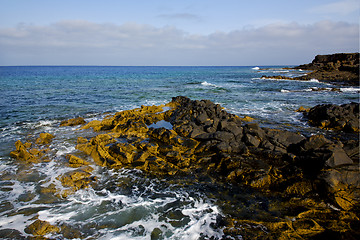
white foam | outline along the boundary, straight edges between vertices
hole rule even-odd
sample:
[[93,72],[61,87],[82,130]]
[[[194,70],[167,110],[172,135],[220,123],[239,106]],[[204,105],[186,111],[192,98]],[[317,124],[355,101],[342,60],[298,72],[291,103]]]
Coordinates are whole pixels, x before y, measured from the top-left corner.
[[319,83],[319,80],[318,80],[314,78],[312,79],[310,79],[309,82],[312,82]]
[[62,146],[57,148],[60,149],[56,152],[56,156],[59,157],[63,155],[65,155],[75,151],[75,149],[76,151],[75,146],[71,145],[73,146]]
[[356,92],[354,93],[359,92],[360,92],[360,88],[356,87],[350,87],[346,88],[340,88],[340,91],[343,92]]
[[58,222],[63,221],[67,221],[72,218],[72,217],[77,215],[77,212],[75,211],[64,213],[57,214],[52,213],[48,210],[42,210],[44,211],[39,211],[38,214],[40,220],[46,221],[53,225],[54,225]]
[[201,85],[206,86],[217,87],[217,85],[210,83],[209,83],[206,81],[205,81],[201,83]]
[[289,93],[290,91],[289,90],[281,89],[281,92],[284,93]]
[[273,73],[289,73],[289,71],[287,70],[277,70],[273,71]]
[[0,219],[0,229],[13,229],[17,230],[23,234],[23,235],[27,236],[28,234],[25,233],[24,230],[31,222],[30,220],[33,216],[32,215],[28,216],[22,215],[16,215],[12,216],[2,217]]
[[254,67],[251,69],[255,70],[259,70],[260,68],[258,67]]

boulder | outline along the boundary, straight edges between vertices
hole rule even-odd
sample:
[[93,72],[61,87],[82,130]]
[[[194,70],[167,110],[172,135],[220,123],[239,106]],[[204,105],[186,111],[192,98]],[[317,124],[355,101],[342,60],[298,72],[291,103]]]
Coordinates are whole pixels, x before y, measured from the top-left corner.
[[39,138],[37,138],[36,143],[37,144],[42,145],[46,145],[50,143],[51,143],[52,140],[55,136],[49,133],[40,133]]
[[82,125],[86,123],[86,122],[83,117],[79,117],[75,118],[66,120],[64,120],[60,123],[60,127],[67,126],[73,126]]
[[28,226],[26,227],[24,231],[29,234],[31,234],[35,236],[42,236],[46,235],[50,233],[57,233],[61,230],[56,226],[54,226],[49,223],[49,222],[44,221],[37,219],[39,220],[37,220]]
[[350,165],[348,166],[344,166],[340,168],[334,168],[324,171],[322,175],[328,185],[329,191],[333,194],[335,202],[343,209],[347,211],[353,210],[358,211],[360,210],[360,170],[358,165]]
[[326,129],[330,129],[339,130],[347,132],[359,132],[359,103],[353,103],[340,105],[326,104],[318,105],[310,109],[306,116],[310,124],[314,126]]

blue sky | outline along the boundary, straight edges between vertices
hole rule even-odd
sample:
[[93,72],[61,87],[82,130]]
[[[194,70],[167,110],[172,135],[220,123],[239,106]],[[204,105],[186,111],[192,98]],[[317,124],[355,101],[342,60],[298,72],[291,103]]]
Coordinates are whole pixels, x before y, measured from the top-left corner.
[[286,0],[261,1],[219,0],[184,0],[180,1],[162,0],[147,1],[141,0],[130,1],[108,0],[97,1],[91,0],[62,1],[28,0],[0,0],[0,65],[266,65],[299,64],[310,62],[315,55],[339,52],[352,52],[359,51],[359,14],[360,0],[306,0],[300,1]]

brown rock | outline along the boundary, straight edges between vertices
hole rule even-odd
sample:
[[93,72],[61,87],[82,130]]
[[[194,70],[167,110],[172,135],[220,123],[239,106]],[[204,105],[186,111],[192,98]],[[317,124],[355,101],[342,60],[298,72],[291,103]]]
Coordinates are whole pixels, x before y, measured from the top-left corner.
[[67,157],[69,161],[70,166],[73,167],[79,167],[85,165],[89,165],[90,163],[80,158],[73,155],[69,155],[71,154],[67,155]]
[[54,137],[55,136],[49,133],[40,133],[40,135],[38,139],[36,140],[36,144],[43,145],[49,144],[52,140]]
[[83,117],[78,117],[76,118],[65,120],[60,123],[60,127],[67,126],[73,126],[85,124],[86,122]]
[[43,236],[50,233],[56,233],[60,231],[61,230],[57,227],[52,225],[48,222],[39,220],[37,220],[25,228],[25,232],[29,234],[31,234],[35,236]]

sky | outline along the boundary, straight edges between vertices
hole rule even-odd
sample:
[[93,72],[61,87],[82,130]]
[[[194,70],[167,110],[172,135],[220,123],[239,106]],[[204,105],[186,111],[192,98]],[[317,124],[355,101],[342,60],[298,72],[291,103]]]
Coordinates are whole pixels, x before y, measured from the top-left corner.
[[359,34],[360,0],[271,0],[255,0],[251,1],[239,0],[136,0],[132,1],[114,0],[0,0],[0,65],[100,65],[123,66],[236,66],[295,65],[311,62],[316,55],[359,51]]

